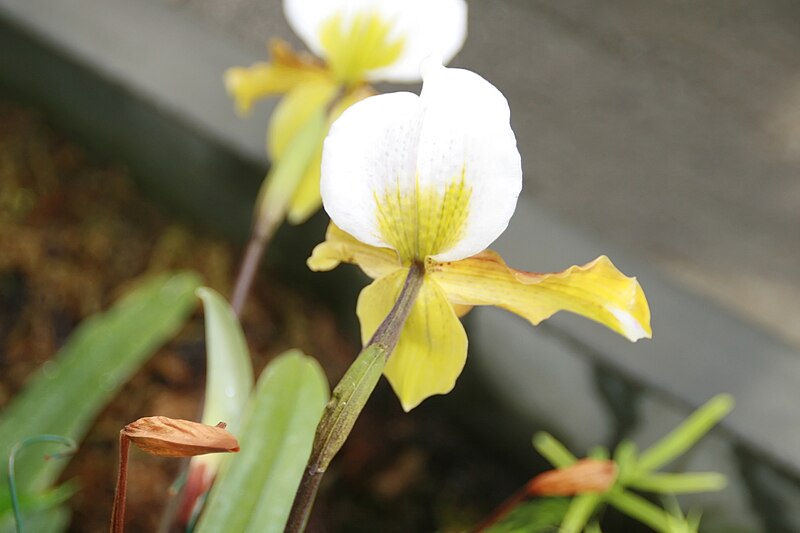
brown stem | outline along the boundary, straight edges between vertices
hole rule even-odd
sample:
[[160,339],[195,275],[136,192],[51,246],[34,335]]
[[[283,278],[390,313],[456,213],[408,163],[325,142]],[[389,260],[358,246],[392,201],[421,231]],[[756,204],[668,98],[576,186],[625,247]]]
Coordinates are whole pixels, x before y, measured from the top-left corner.
[[110,529],[111,533],[124,533],[124,525],[126,501],[129,447],[130,443],[129,438],[120,431],[120,458],[118,475],[113,506]]
[[251,289],[263,255],[278,226],[278,218],[265,216],[262,220],[257,220],[250,235],[239,272],[237,276],[231,299],[231,306],[237,317],[241,317],[243,308]]
[[498,523],[514,510],[518,505],[528,497],[528,485],[526,484],[509,497],[502,503],[482,522],[472,530],[472,533],[481,533]]
[[388,358],[396,346],[402,329],[415,301],[424,278],[424,266],[416,263],[411,266],[403,287],[394,306],[378,328],[370,341],[364,348],[337,385],[318,425],[312,450],[307,467],[301,480],[285,530],[286,533],[299,533],[304,531],[323,475],[331,461],[344,444],[367,400],[376,386]]

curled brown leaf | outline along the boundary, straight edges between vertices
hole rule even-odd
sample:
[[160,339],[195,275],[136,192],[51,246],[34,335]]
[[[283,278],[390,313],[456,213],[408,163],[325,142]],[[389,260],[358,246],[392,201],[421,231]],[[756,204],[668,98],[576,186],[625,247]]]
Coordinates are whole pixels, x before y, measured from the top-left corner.
[[611,460],[583,459],[569,466],[545,472],[533,478],[527,485],[528,494],[534,496],[571,496],[584,493],[600,493],[608,491],[616,480],[617,472],[616,464]]
[[225,429],[226,425],[221,422],[216,426],[211,426],[195,422],[161,416],[154,416],[141,418],[127,425],[121,431],[121,435],[126,437],[139,448],[148,453],[159,456],[172,457],[186,457],[210,453],[231,452],[239,452],[239,444],[235,437]]

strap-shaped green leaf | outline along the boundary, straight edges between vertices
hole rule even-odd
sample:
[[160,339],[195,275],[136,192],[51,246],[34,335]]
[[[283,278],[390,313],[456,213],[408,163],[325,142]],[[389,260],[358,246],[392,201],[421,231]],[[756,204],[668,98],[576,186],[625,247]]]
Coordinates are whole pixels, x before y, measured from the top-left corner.
[[688,417],[683,423],[654,445],[640,455],[636,468],[637,474],[644,474],[662,467],[687,451],[702,438],[733,409],[734,402],[732,396],[725,394],[721,394],[714,397]]
[[260,377],[245,416],[239,438],[241,450],[227,462],[212,489],[196,530],[199,533],[209,533],[223,531],[252,532],[282,532],[289,514],[299,482],[309,456],[316,428],[329,395],[329,386],[321,369],[315,360],[297,351],[290,351],[278,357],[267,366]]
[[564,445],[547,432],[539,432],[534,435],[533,443],[534,448],[554,466],[560,468],[571,465],[578,460]]
[[253,387],[253,375],[252,364],[244,335],[240,325],[228,302],[217,292],[207,287],[202,287],[196,291],[204,304],[207,354],[207,379],[202,423],[213,426],[220,422],[226,422],[228,431],[235,435],[239,435],[240,420]]
[[[6,459],[14,444],[29,436],[41,434],[56,434],[79,442],[98,413],[120,388],[161,345],[176,334],[196,305],[194,294],[200,279],[191,273],[157,275],[141,283],[106,312],[87,319],[76,330],[54,359],[45,363],[30,379],[25,388],[0,415],[0,458],[5,458],[0,464],[0,515],[8,502]],[[41,450],[21,451],[16,462],[17,487],[21,494],[42,490],[55,481],[68,462],[64,461],[43,461]]]

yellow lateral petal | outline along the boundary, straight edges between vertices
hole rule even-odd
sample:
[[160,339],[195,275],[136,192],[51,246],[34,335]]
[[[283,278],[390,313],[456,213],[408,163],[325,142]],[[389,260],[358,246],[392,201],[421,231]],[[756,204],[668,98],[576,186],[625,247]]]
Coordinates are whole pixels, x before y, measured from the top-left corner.
[[636,278],[626,277],[604,255],[582,266],[574,266],[562,272],[541,274],[520,271],[509,268],[497,253],[486,251],[473,257],[450,263],[432,263],[427,269],[454,303],[470,305],[495,305],[521,315],[535,325],[561,310],[570,311],[603,324],[633,341],[651,337],[650,312],[644,293]]
[[[398,397],[405,412],[411,410],[429,396],[448,393],[452,390],[465,364],[467,353],[467,336],[451,305],[441,288],[431,279],[426,277],[400,337],[397,347],[390,357],[384,372]],[[357,313],[361,323],[362,339],[365,344],[389,312],[397,298],[407,275],[408,269],[404,268],[374,282],[362,291],[358,300]]]
[[274,230],[285,218],[290,204],[315,152],[327,133],[327,126],[325,109],[319,108],[309,116],[305,123],[301,124],[296,134],[290,141],[281,157],[272,161],[272,165],[260,189],[256,200],[254,234],[271,235]]
[[234,97],[237,110],[240,114],[246,114],[251,108],[254,102],[262,98],[285,93],[302,83],[331,77],[322,64],[309,55],[295,53],[285,41],[275,40],[270,43],[271,62],[258,62],[249,67],[234,67],[227,70],[224,75],[225,86],[229,94]]
[[363,243],[340,229],[331,222],[326,233],[326,240],[315,247],[311,257],[307,260],[307,264],[312,271],[330,271],[342,262],[356,264],[369,276],[375,279],[381,278],[402,269],[402,265],[396,251],[386,248],[374,247]]
[[304,222],[320,209],[322,202],[320,191],[321,161],[322,155],[322,143],[320,143],[310,161],[304,175],[301,179],[293,196],[288,207],[287,220],[290,224],[297,225]]
[[270,119],[267,134],[267,148],[270,158],[274,161],[281,158],[292,140],[312,115],[327,105],[335,96],[338,86],[330,80],[324,79],[316,79],[303,82],[296,86],[287,94],[283,97],[275,109]]
[[[292,224],[299,224],[304,222],[320,208],[322,204],[320,193],[320,174],[323,143],[321,141],[314,156],[310,162],[305,174],[301,180],[289,206],[287,217],[288,222]],[[349,91],[333,105],[328,118],[328,127],[351,105],[375,93],[371,86],[364,85]]]

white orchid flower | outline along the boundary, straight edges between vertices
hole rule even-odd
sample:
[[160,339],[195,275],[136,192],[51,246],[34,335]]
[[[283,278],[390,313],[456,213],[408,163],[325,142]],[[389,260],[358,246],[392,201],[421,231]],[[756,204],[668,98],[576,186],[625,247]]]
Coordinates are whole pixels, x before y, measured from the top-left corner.
[[431,395],[449,393],[466,362],[467,338],[458,317],[476,305],[495,305],[511,311],[536,324],[563,309],[600,322],[633,341],[651,335],[649,309],[639,282],[620,273],[605,256],[558,273],[542,274],[517,271],[506,266],[499,254],[484,250],[504,231],[515,209],[522,182],[520,157],[509,121],[509,106],[504,96],[490,83],[473,72],[429,64],[424,70],[422,95],[403,92],[370,97],[348,108],[332,126],[323,148],[321,189],[324,206],[332,221],[325,242],[317,246],[308,262],[312,270],[330,270],[342,262],[356,263],[375,281],[360,293],[357,310],[365,343],[394,305],[412,263],[424,266],[424,282],[384,372],[407,411]]

